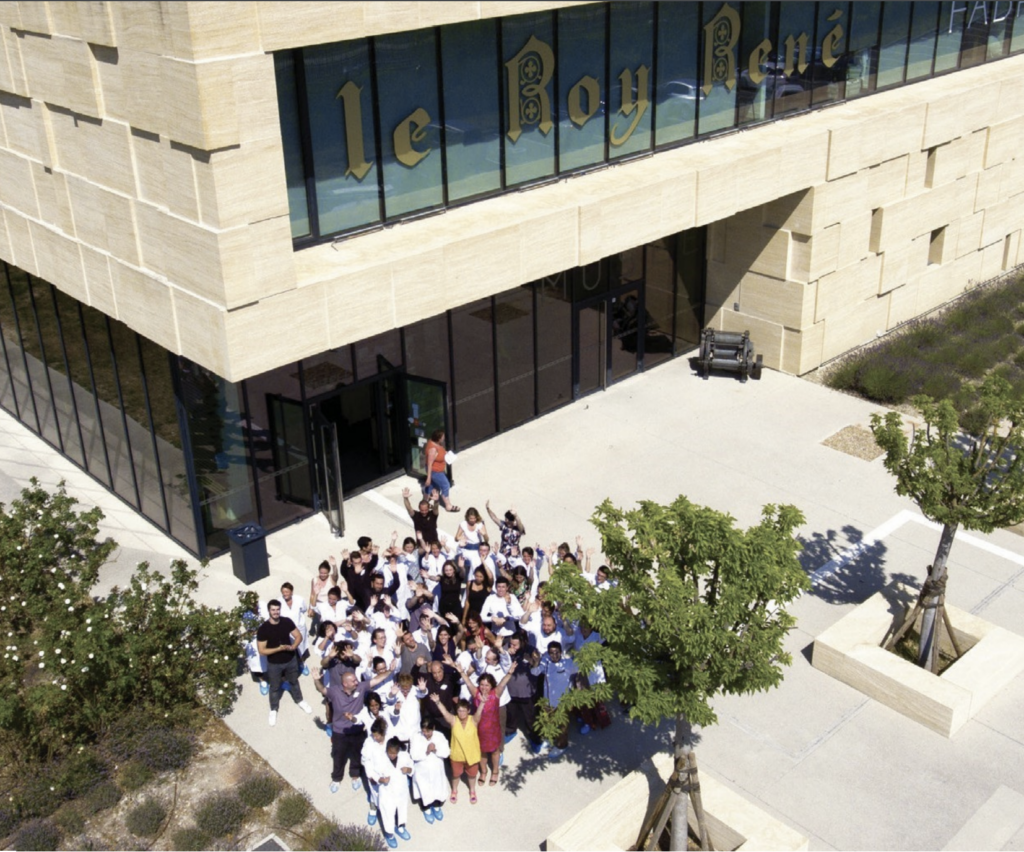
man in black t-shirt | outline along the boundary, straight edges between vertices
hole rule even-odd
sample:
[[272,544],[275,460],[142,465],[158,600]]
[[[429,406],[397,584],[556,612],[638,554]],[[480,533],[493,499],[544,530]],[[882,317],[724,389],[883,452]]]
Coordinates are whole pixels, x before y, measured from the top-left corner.
[[438,521],[438,504],[422,498],[418,505],[418,511],[413,510],[410,500],[411,491],[406,487],[403,491],[403,498],[406,509],[413,523],[415,530],[428,548],[431,543],[439,541],[437,525]]
[[302,640],[301,632],[290,618],[281,616],[281,602],[275,599],[268,602],[268,619],[258,628],[256,636],[258,651],[267,658],[267,670],[270,689],[270,705],[269,726],[275,726],[284,680],[289,684],[292,697],[301,709],[308,714],[312,714],[312,707],[303,699],[299,682],[299,672],[296,651]]

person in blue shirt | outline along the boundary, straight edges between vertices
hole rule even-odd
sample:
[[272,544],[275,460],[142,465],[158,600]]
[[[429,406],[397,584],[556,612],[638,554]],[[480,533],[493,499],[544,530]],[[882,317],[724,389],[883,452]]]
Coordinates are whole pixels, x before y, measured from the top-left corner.
[[[554,641],[548,645],[547,653],[541,655],[535,651],[533,655],[531,673],[536,676],[543,675],[543,697],[546,698],[552,708],[556,708],[566,692],[577,685],[579,670],[572,660],[563,656],[562,642]],[[558,759],[568,746],[568,720],[554,739],[554,746],[548,753],[549,759]],[[545,744],[541,743],[541,751]]]

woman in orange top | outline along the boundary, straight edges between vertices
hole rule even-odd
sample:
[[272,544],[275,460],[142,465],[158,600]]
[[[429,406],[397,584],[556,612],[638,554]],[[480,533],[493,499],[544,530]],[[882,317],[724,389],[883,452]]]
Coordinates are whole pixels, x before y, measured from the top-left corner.
[[425,447],[426,467],[426,479],[423,489],[425,495],[429,496],[432,489],[437,489],[440,494],[442,502],[446,510],[450,512],[458,512],[461,508],[452,504],[449,497],[450,485],[446,472],[446,460],[445,433],[441,428],[433,432]]

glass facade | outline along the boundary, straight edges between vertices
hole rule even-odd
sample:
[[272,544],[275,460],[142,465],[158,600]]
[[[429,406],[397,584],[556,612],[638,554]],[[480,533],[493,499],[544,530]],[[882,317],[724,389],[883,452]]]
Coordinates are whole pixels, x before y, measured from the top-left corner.
[[276,74],[293,237],[297,248],[434,210],[553,179],[850,98],[856,98],[1024,50],[1021,3],[898,2],[640,2],[588,5],[431,28],[275,53]]
[[[348,496],[423,464],[419,440],[436,428],[446,429],[452,449],[463,449],[689,350],[697,344],[703,311],[704,229],[696,229],[488,297],[239,382],[229,382],[204,367],[170,353],[121,324],[17,268],[3,264],[0,287],[0,405],[192,552],[209,557],[228,549],[228,530],[251,521],[273,530],[338,502],[324,491],[332,482]],[[323,475],[328,461],[337,469]]]

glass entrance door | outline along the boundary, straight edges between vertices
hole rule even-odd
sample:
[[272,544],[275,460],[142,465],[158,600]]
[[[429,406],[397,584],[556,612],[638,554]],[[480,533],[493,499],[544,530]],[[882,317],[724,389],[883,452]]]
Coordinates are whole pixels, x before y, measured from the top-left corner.
[[435,430],[443,429],[446,435],[450,436],[446,384],[440,381],[407,375],[404,379],[408,435],[406,447],[406,471],[409,475],[425,479],[426,473],[424,449],[427,441]]
[[317,493],[316,505],[327,519],[334,534],[340,536],[344,534],[345,525],[344,520],[343,491],[337,426],[335,422],[324,416],[319,404],[314,403],[310,408],[314,434],[313,442],[315,461]]
[[641,363],[642,329],[644,313],[642,287],[634,285],[597,296],[575,305],[573,330],[574,338],[574,398],[578,398],[606,387],[636,372]]

